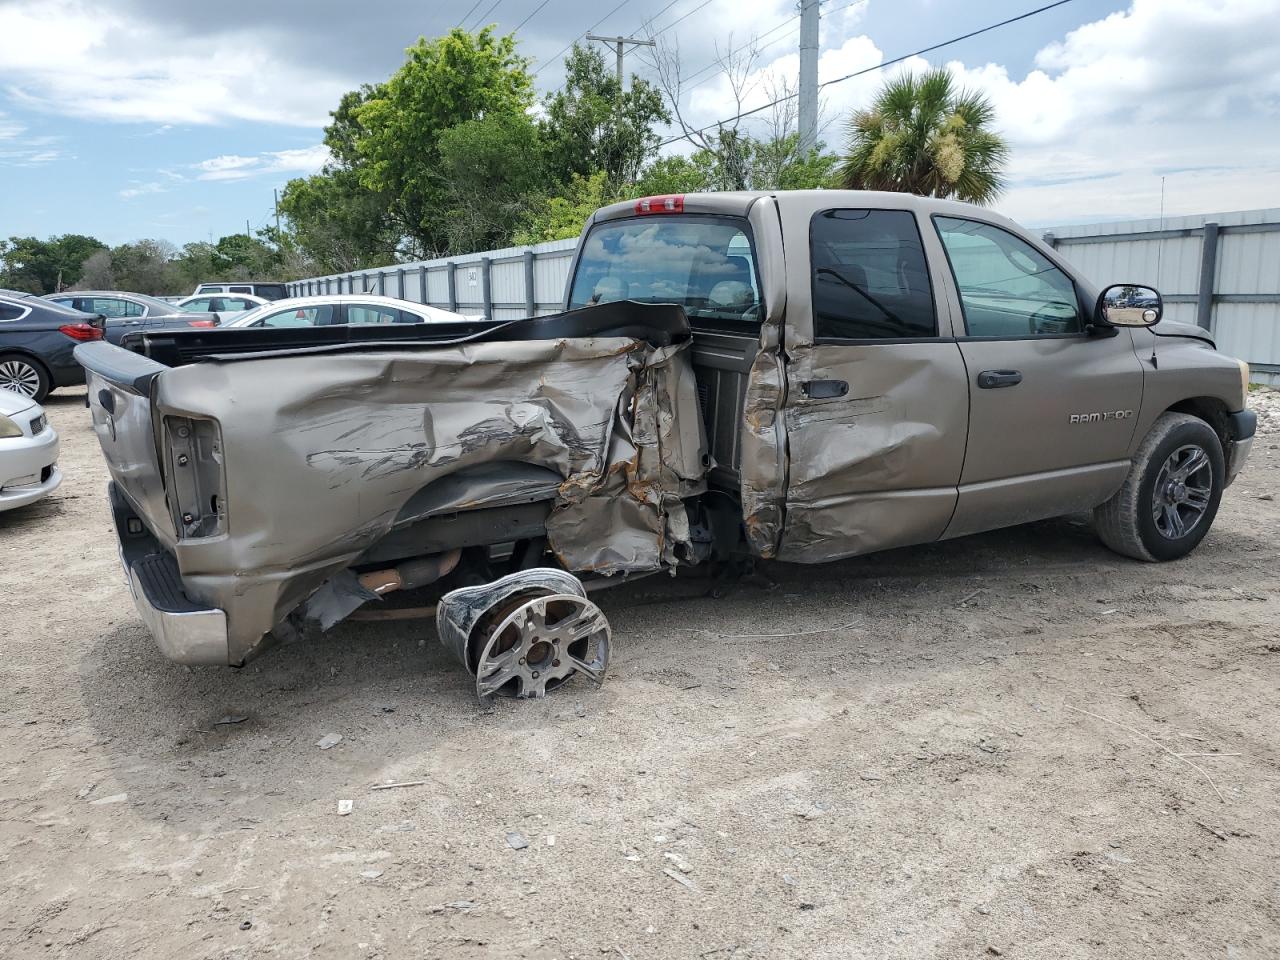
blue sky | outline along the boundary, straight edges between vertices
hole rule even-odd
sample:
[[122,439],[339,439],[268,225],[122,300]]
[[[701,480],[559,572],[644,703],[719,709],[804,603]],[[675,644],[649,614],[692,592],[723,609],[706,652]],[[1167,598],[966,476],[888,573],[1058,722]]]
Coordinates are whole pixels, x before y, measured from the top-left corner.
[[[177,0],[0,0],[0,236],[83,232],[113,243],[147,236],[182,243],[262,226],[272,219],[272,190],[322,164],[321,128],[342,90],[390,75],[418,34],[434,35],[451,27],[472,3],[432,4],[420,0],[194,3]],[[1014,146],[1010,189],[996,206],[1027,223],[1044,224],[1157,215],[1161,174],[1166,177],[1166,213],[1175,214],[1280,205],[1280,28],[1280,0],[1074,0],[1062,7],[930,55],[929,63],[945,63],[966,84],[984,89],[997,105],[1000,127]],[[519,32],[522,52],[534,58],[541,88],[555,87],[562,77],[555,53],[582,32],[640,34],[688,17],[660,35],[668,55],[677,49],[685,77],[795,15],[794,0],[628,0],[609,17],[614,1],[550,0]],[[1032,9],[1038,0],[825,0],[820,75],[824,81]],[[746,105],[761,103],[797,73],[795,23],[767,35],[747,72]],[[686,115],[697,125],[732,115],[734,98],[727,76],[712,70],[681,95]],[[885,76],[883,71],[826,89],[826,138],[840,142],[840,118],[865,103]],[[531,14],[542,0],[483,0],[471,19],[492,8],[489,20],[510,31]],[[653,78],[653,67],[629,54],[629,69]]]

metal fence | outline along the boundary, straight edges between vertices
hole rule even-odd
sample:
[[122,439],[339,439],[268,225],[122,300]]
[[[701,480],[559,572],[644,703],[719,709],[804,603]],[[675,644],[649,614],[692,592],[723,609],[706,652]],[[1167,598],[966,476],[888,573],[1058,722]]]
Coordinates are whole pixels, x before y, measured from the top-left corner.
[[1096,283],[1135,282],[1150,284],[1161,291],[1169,319],[1199,324],[1213,334],[1220,350],[1249,362],[1256,381],[1280,384],[1280,208],[1054,228],[1043,238]]
[[[1221,350],[1249,361],[1257,381],[1280,384],[1280,208],[1229,213],[1060,227],[1045,233],[1045,240],[1096,283],[1137,282],[1156,286],[1164,296],[1167,318],[1198,323],[1213,333]],[[500,320],[552,313],[560,310],[576,240],[567,240],[308,279],[288,285],[294,295],[367,292],[387,295],[468,314],[481,314]]]
[[562,307],[570,262],[577,243],[577,238],[525,247],[515,247],[436,260],[405,263],[381,268],[313,278],[288,284],[292,296],[345,293],[371,293],[394,297],[470,315],[482,315],[499,321],[558,312]]

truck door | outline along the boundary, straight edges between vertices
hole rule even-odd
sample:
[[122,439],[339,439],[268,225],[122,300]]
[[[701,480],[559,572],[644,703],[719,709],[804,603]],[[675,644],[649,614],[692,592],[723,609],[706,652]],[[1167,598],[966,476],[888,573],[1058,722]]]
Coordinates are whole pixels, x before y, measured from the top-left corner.
[[970,425],[955,515],[945,534],[951,537],[1091,508],[1106,499],[1123,481],[1129,467],[1127,455],[1141,401],[1143,374],[1128,330],[1110,328],[1101,335],[1088,333],[1088,309],[1071,275],[1031,243],[997,224],[936,214],[932,219],[946,252],[963,316],[963,334],[958,338],[968,375]]
[[936,236],[925,232],[907,197],[899,205],[846,207],[815,194],[790,196],[781,204],[788,290],[785,333],[786,397],[783,406],[787,455],[785,518],[778,556],[789,561],[815,562],[940,538],[952,517],[963,460],[968,416],[967,378],[944,292],[945,261]]

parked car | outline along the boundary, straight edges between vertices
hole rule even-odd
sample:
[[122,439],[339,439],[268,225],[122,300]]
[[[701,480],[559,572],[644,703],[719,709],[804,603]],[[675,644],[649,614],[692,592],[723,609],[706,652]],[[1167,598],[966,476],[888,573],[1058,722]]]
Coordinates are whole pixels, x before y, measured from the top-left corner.
[[179,299],[176,305],[181,312],[196,313],[217,313],[222,326],[249,311],[272,302],[263,298],[248,294],[200,294]]
[[366,325],[455,322],[470,319],[464,315],[409,301],[367,294],[335,294],[283,299],[270,303],[234,318],[223,324],[229,327],[304,327],[347,324]]
[[46,496],[58,487],[62,479],[57,464],[60,443],[57,434],[49,424],[43,409],[28,396],[0,389],[0,512],[25,505]]
[[96,317],[33,295],[9,290],[0,290],[0,391],[13,391],[39,404],[56,388],[84,383],[84,371],[72,354],[77,343],[103,339],[103,332]]
[[219,282],[201,283],[196,288],[192,295],[209,294],[248,294],[260,297],[266,300],[279,300],[289,297],[288,287],[284,283],[270,282],[246,282]]
[[1257,418],[1247,407],[1248,366],[1217,352],[1206,330],[1163,320],[1159,294],[1142,287],[1153,308],[1118,307],[1122,287],[1099,288],[1029,232],[984,207],[893,193],[802,191],[657,197],[609,206],[591,216],[573,258],[564,314],[519,321],[141,334],[136,353],[93,342],[76,348],[90,375],[91,413],[112,478],[109,496],[136,605],[168,657],[186,662],[242,664],[280,638],[329,627],[363,604],[409,586],[434,592],[439,637],[475,676],[476,692],[538,696],[575,673],[601,679],[609,627],[583,587],[683,566],[756,557],[816,563],[1092,509],[1100,539],[1119,554],[1146,561],[1174,560],[1193,550],[1210,529],[1223,494],[1248,457]]
[[76,291],[47,295],[45,299],[104,319],[105,340],[117,344],[128,333],[144,329],[154,330],[174,328],[185,329],[217,326],[220,321],[219,315],[212,312],[197,313],[182,310],[173,304],[151,296],[122,291]]

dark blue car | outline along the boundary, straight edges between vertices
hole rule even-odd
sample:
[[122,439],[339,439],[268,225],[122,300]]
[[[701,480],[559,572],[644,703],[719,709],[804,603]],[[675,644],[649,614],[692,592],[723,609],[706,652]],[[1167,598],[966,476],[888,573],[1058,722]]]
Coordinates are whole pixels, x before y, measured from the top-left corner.
[[102,321],[95,316],[28,294],[0,289],[0,388],[20,393],[40,404],[54,388],[84,383],[84,369],[73,359],[73,349],[78,343],[103,339]]

